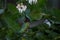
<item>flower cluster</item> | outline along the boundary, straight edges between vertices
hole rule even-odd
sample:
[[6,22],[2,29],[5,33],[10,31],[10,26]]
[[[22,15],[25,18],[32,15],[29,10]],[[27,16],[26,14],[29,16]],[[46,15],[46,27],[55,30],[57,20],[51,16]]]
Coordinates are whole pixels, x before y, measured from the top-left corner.
[[18,9],[19,13],[23,13],[27,8],[27,6],[25,4],[24,6],[22,2],[21,4],[17,4],[16,8]]
[[37,3],[37,0],[25,0],[29,2],[29,4],[32,4],[30,5],[35,4]]
[[[25,12],[25,11],[27,8],[27,6],[22,3],[18,4],[17,4],[16,8],[18,9],[19,13],[21,13]],[[32,5],[32,4],[36,4],[37,2],[37,0],[25,0],[29,2],[28,3]]]

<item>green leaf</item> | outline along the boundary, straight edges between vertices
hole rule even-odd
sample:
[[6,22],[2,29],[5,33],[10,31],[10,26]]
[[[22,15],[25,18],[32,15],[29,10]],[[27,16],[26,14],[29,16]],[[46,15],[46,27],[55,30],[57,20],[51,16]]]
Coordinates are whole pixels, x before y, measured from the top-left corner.
[[0,9],[0,14],[4,13],[4,9]]
[[13,14],[19,13],[18,12],[18,11],[15,5],[14,5],[10,3],[8,5],[8,10]]
[[18,32],[22,33],[26,31],[29,26],[29,25],[28,21],[26,24],[25,22],[22,26],[20,31]]

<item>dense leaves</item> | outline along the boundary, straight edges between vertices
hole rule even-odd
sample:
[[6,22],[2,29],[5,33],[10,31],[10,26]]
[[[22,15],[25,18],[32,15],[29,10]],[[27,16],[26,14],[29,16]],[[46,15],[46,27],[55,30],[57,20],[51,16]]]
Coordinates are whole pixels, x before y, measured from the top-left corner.
[[[26,0],[13,0],[14,3],[11,2],[12,0],[7,3],[7,7],[6,10],[4,10],[3,9],[2,10],[0,9],[0,40],[59,40],[60,39],[60,10],[52,8],[52,9],[49,9],[46,7],[46,3],[47,1],[46,0],[38,0],[38,3],[37,4],[30,5],[28,2],[26,2]],[[18,12],[18,10],[16,9],[16,5],[14,4],[15,2],[16,1],[16,3],[20,3],[22,2],[27,5],[28,8],[27,8],[27,10],[24,12],[26,14],[22,15],[21,13]],[[37,25],[40,21],[38,20],[43,19],[43,16],[45,19],[48,19],[51,22],[51,26],[50,27],[48,25],[43,22],[41,22],[39,25]],[[29,27],[30,26],[30,22],[32,24],[34,23],[34,25],[37,25],[38,26],[32,27],[31,28]],[[1,9],[2,7],[0,7]],[[1,6],[2,4],[0,6]],[[27,19],[29,19],[27,20]],[[0,2],[1,2],[1,1]],[[3,13],[3,14],[2,13]],[[2,14],[2,15],[1,15]],[[38,23],[37,22],[38,22]],[[37,23],[37,24],[36,23]]]

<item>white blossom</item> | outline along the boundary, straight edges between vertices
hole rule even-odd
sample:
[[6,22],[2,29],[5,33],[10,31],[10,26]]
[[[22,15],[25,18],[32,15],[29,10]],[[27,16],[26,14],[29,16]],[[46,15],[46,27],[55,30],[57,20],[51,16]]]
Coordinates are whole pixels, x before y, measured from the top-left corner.
[[51,27],[51,24],[49,20],[48,22],[47,18],[44,22],[45,23],[50,27]]
[[37,0],[25,0],[28,1],[30,5],[38,3],[37,2]]
[[23,13],[27,8],[27,6],[25,4],[24,6],[22,2],[21,4],[17,4],[16,8],[18,9],[19,13]]

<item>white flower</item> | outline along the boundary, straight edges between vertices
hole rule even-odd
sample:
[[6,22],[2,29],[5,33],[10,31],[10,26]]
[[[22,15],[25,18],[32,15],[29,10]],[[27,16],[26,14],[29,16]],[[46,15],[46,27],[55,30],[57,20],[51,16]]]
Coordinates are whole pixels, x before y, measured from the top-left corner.
[[29,4],[32,4],[30,5],[35,4],[37,3],[37,0],[25,0],[29,2]]
[[46,23],[50,28],[51,26],[51,24],[47,19],[43,22]]
[[15,7],[18,9],[19,13],[23,13],[27,8],[27,6],[25,4],[24,6],[22,2],[21,4],[19,4]]

